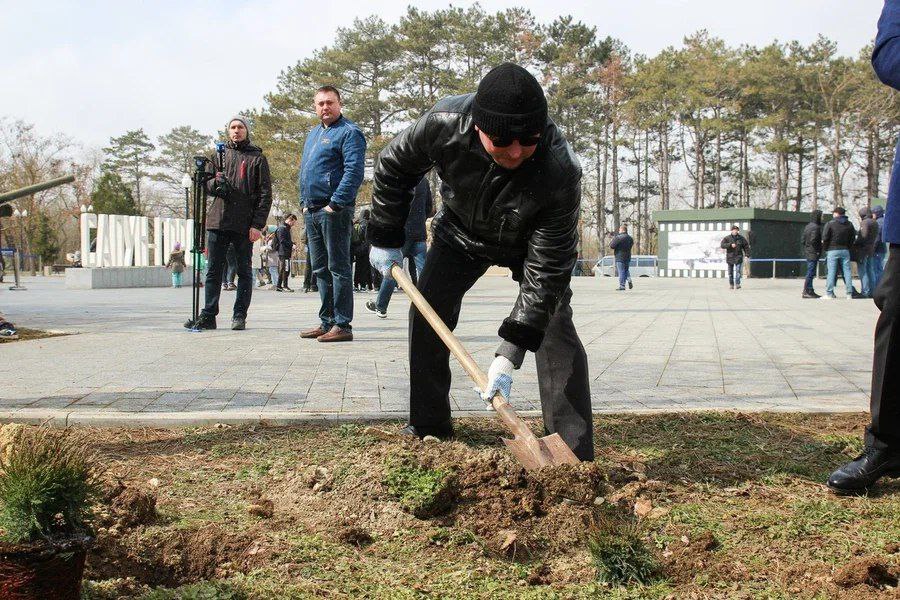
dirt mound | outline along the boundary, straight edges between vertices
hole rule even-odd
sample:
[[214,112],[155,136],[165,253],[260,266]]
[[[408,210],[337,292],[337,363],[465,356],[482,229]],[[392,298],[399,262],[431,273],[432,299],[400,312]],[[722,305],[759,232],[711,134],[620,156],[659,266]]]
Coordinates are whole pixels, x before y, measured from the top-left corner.
[[217,526],[208,526],[198,529],[166,531],[165,536],[152,536],[139,532],[124,536],[98,535],[97,542],[89,555],[86,571],[88,577],[94,579],[131,578],[140,583],[154,586],[162,585],[171,587],[216,577],[225,577],[236,572],[243,572],[265,563],[270,550],[266,548],[249,533],[230,533]]
[[156,505],[157,499],[155,494],[149,493],[134,487],[125,487],[120,493],[113,498],[110,507],[112,517],[120,527],[134,527],[153,523],[157,517]]
[[864,585],[879,588],[886,586],[896,586],[898,582],[898,577],[888,566],[884,561],[874,557],[863,557],[852,561],[837,571],[834,576],[834,583],[843,588],[849,588]]

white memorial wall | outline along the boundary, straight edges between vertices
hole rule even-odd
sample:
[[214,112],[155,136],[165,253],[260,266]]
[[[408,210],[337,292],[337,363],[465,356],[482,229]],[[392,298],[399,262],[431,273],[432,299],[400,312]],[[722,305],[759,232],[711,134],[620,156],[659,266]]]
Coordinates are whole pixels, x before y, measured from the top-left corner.
[[[192,265],[193,256],[190,251],[193,244],[193,219],[187,219],[154,217],[152,243],[150,237],[150,218],[142,216],[96,214],[87,212],[81,214],[81,254],[83,267],[99,267],[164,266],[176,243],[180,243],[185,252],[185,259],[188,266]],[[95,250],[91,251],[92,230],[94,230]]]

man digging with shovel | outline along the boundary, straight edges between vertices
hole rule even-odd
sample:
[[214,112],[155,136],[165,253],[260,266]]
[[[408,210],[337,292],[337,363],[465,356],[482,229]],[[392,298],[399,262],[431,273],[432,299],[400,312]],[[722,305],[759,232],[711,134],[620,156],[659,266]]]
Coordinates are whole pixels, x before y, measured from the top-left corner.
[[[510,314],[499,327],[500,345],[491,364],[482,397],[488,402],[498,390],[508,400],[514,371],[521,366],[526,351],[535,352],[544,424],[548,433],[558,433],[579,459],[588,461],[594,458],[587,358],[572,321],[570,278],[577,256],[576,241],[580,202],[581,166],[558,127],[548,118],[546,98],[537,80],[523,68],[508,62],[492,69],[479,84],[477,93],[443,99],[413,125],[398,135],[381,153],[374,174],[373,207],[367,233],[372,265],[387,276],[393,264],[403,264],[404,226],[417,182],[433,167],[443,181],[443,207],[432,223],[434,239],[418,281],[419,291],[451,330],[457,325],[463,296],[492,264],[511,268],[520,291]],[[410,318],[410,420],[403,432],[409,435],[447,437],[453,434],[449,398],[451,378],[448,349],[420,313],[413,308]]]

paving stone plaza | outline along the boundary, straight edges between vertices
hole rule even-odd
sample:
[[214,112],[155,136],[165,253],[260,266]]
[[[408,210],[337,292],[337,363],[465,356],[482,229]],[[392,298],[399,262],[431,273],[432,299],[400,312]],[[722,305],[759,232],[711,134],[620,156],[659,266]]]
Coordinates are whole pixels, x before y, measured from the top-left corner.
[[[401,292],[395,294],[386,320],[378,319],[363,307],[375,294],[355,294],[354,343],[325,344],[299,338],[298,329],[316,325],[319,295],[255,290],[246,332],[227,330],[234,292],[223,292],[220,330],[190,334],[180,325],[190,314],[191,288],[67,290],[61,277],[24,279],[28,291],[0,291],[0,310],[21,327],[66,331],[74,335],[0,345],[4,376],[0,394],[0,418],[66,424],[128,425],[189,424],[266,420],[281,422],[308,419],[405,418],[408,401],[407,319],[409,303]],[[744,289],[732,292],[721,279],[637,279],[633,291],[619,292],[611,278],[573,278],[575,321],[589,357],[593,407],[598,412],[731,409],[745,411],[867,411],[876,309],[870,300],[801,300],[802,281],[757,279],[745,281]],[[499,341],[495,332],[514,301],[517,285],[505,277],[484,277],[466,297],[457,333],[485,370]],[[513,405],[527,414],[540,414],[534,358],[530,355],[515,379]],[[457,415],[489,414],[459,366],[453,361],[452,405]]]

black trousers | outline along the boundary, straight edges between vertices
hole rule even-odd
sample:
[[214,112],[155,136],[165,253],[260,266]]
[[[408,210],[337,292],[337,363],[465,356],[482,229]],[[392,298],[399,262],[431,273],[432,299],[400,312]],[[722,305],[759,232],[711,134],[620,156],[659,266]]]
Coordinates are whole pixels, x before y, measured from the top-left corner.
[[[572,322],[571,289],[567,291],[547,328],[543,342],[535,356],[544,424],[546,433],[558,433],[581,461],[594,459],[590,389],[586,354]],[[448,349],[421,315],[411,307],[409,328],[410,388],[410,424],[421,427],[445,427],[451,422],[449,395],[451,380]],[[457,325],[464,295],[485,272],[491,264],[472,258],[436,238],[426,256],[425,264],[418,282],[418,289],[452,331]]]
[[246,318],[252,295],[253,281],[251,262],[252,245],[247,234],[223,230],[207,230],[208,267],[205,284],[205,307],[201,310],[205,315],[216,316],[219,312],[219,300],[222,289],[223,275],[227,261],[226,257],[229,247],[233,248],[235,259],[235,268],[237,279],[237,288],[233,311],[233,317]]
[[290,274],[290,257],[279,257],[278,278],[277,287],[282,288],[288,287],[288,282]]
[[874,294],[874,300],[881,312],[876,325],[874,340],[874,353],[871,395],[871,423],[867,431],[867,443],[876,447],[894,449],[900,452],[900,333],[898,328],[900,317],[900,245],[891,243],[888,260],[883,276]]

